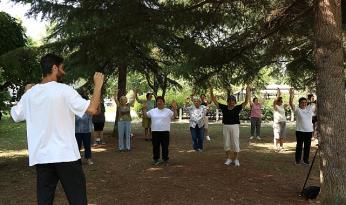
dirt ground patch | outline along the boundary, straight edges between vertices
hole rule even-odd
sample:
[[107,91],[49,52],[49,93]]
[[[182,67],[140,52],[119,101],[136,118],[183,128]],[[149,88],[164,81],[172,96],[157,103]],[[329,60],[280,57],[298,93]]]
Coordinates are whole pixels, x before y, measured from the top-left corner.
[[[289,137],[285,152],[279,153],[272,151],[272,131],[269,125],[262,129],[263,137],[261,141],[254,140],[249,143],[248,139],[249,125],[241,125],[241,140],[240,167],[224,166],[225,155],[222,145],[222,129],[220,124],[210,124],[210,133],[212,140],[205,143],[205,150],[201,152],[191,152],[191,139],[187,124],[173,123],[171,129],[170,152],[170,162],[168,166],[161,165],[157,166],[151,165],[152,151],[152,143],[144,141],[143,131],[139,123],[133,125],[133,132],[135,136],[131,152],[118,152],[116,148],[117,144],[115,138],[111,137],[112,130],[110,125],[106,126],[105,134],[107,144],[93,148],[93,157],[95,164],[90,166],[84,163],[83,167],[85,172],[87,183],[88,200],[89,204],[105,205],[112,204],[200,204],[271,205],[293,205],[318,204],[318,202],[306,201],[298,196],[307,173],[308,167],[294,165],[294,129],[291,127],[288,133]],[[36,204],[36,175],[35,168],[28,166],[27,156],[21,156],[3,158],[0,163],[0,185],[1,189],[0,204]],[[60,185],[56,192],[55,204],[67,204],[66,197]],[[318,163],[315,163],[310,184],[318,185]],[[313,148],[310,155],[311,159],[315,148]]]

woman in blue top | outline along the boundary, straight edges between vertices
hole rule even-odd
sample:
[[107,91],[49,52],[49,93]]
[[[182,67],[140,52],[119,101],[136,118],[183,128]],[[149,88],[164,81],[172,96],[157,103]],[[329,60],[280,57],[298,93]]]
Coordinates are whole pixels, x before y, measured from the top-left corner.
[[82,143],[85,151],[85,152],[84,156],[87,161],[88,164],[92,166],[93,162],[91,159],[91,138],[92,122],[92,118],[89,114],[85,113],[82,118],[81,118],[77,116],[75,118],[75,134],[79,149],[81,149]]
[[[92,166],[93,162],[91,158],[91,142],[92,122],[92,116],[86,113],[81,117],[80,117],[76,115],[75,118],[75,135],[78,145],[79,150],[81,149],[82,143],[85,151],[84,156],[87,161],[88,164]],[[88,99],[87,95],[81,95],[84,99]]]

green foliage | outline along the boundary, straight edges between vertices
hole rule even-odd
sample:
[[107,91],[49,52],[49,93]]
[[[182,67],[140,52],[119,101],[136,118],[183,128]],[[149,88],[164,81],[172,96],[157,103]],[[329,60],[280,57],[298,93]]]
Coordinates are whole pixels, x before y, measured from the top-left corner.
[[41,72],[38,60],[38,54],[35,49],[27,48],[18,48],[7,53],[1,56],[0,57],[0,67],[3,71],[2,75],[8,85],[9,86],[5,86],[12,88],[17,94],[16,98],[20,98],[20,97],[23,92],[23,89],[26,84],[31,83],[39,83],[41,78]]
[[[73,76],[89,74],[96,70],[104,72],[109,76],[116,76],[120,67],[127,67],[130,72],[135,71],[139,72],[156,95],[161,91],[163,96],[170,87],[181,89],[179,82],[174,79],[184,78],[197,88],[206,89],[208,80],[214,81],[216,87],[226,90],[228,94],[233,92],[231,86],[242,85],[255,82],[260,83],[261,70],[269,67],[273,69],[273,74],[283,74],[282,69],[285,64],[291,65],[289,71],[290,82],[298,87],[308,79],[309,72],[305,73],[302,79],[297,68],[298,62],[303,62],[296,53],[298,49],[301,53],[311,50],[312,28],[305,25],[312,25],[312,3],[308,0],[296,1],[290,0],[230,1],[160,1],[156,0],[136,1],[88,1],[84,0],[55,2],[34,0],[13,0],[32,4],[30,14],[42,13],[44,18],[52,20],[54,26],[48,39],[45,48],[62,53],[77,67]],[[309,61],[311,57],[308,51],[305,60]],[[307,63],[298,68],[308,69]],[[69,80],[76,80],[75,76]]]
[[[0,76],[0,110],[7,110],[8,108],[6,102],[9,102],[11,100],[10,95],[8,91],[9,88],[16,89],[23,84],[23,80],[27,77],[30,77],[34,74],[25,71],[24,62],[27,57],[22,51],[21,47],[26,46],[27,42],[27,37],[25,36],[24,29],[20,23],[14,18],[4,12],[0,12]],[[18,55],[15,58],[14,55]]]
[[18,79],[25,77],[26,72],[23,73],[19,71],[24,69],[21,67],[8,67],[8,62],[15,59],[8,59],[8,57],[12,55],[9,53],[16,49],[25,46],[27,42],[27,39],[24,32],[24,29],[18,21],[6,13],[4,12],[0,12],[0,73],[0,110],[7,110],[8,108],[6,102],[10,102],[10,96],[8,90],[9,86],[10,87],[14,88],[16,84],[19,80]]
[[25,46],[27,42],[27,39],[25,35],[24,29],[20,23],[15,19],[13,18],[8,14],[0,11],[0,56],[14,49]]
[[0,111],[7,110],[8,110],[8,104],[5,103],[8,102],[11,100],[11,95],[10,97],[9,92],[4,90],[5,91],[0,91]]

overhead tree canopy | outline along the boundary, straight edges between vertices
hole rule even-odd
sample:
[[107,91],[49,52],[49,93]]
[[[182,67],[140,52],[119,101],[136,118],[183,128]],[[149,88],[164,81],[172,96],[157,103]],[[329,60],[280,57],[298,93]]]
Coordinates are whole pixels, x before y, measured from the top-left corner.
[[[10,67],[5,66],[10,60],[7,55],[14,50],[22,47],[27,44],[27,38],[24,32],[24,29],[20,23],[16,19],[12,17],[8,14],[4,12],[0,12],[0,73],[0,110],[6,109],[5,101],[10,101],[10,96],[8,92],[8,87],[21,86],[21,78],[23,77],[23,73],[20,71],[25,68],[25,64],[23,64],[19,67],[20,66]],[[12,60],[17,61],[18,58],[12,59]],[[24,59],[20,58],[20,61]]]
[[24,29],[20,23],[14,18],[12,17],[8,14],[0,11],[0,40],[1,38],[0,45],[0,56],[16,48],[22,47],[26,45],[27,41],[26,35],[25,34]]

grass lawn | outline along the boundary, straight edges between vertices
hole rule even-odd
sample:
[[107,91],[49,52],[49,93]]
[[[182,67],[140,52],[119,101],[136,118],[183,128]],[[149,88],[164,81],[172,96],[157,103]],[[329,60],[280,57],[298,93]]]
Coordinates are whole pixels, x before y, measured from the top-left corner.
[[[245,123],[241,125],[240,136],[241,149],[240,158],[240,167],[224,166],[225,155],[222,144],[222,125],[218,123],[210,123],[209,132],[212,140],[204,144],[206,149],[201,153],[192,151],[191,144],[191,138],[187,123],[172,122],[170,144],[170,164],[166,166],[151,166],[152,147],[150,142],[144,141],[143,130],[140,122],[133,123],[132,130],[135,136],[132,142],[132,152],[119,153],[116,148],[116,138],[112,137],[113,124],[107,123],[105,129],[105,137],[107,144],[92,148],[95,165],[90,166],[83,164],[87,182],[88,199],[90,204],[237,204],[243,205],[261,204],[265,205],[288,204],[296,205],[301,204],[318,204],[318,201],[307,201],[297,196],[300,191],[309,167],[294,165],[294,151],[295,145],[294,124],[289,124],[287,133],[288,139],[285,145],[286,151],[281,153],[273,152],[272,147],[272,129],[271,124],[262,124],[262,141],[253,140],[249,143],[249,124]],[[0,204],[36,204],[36,175],[35,168],[28,166],[28,161],[26,147],[25,123],[12,123],[8,118],[0,121],[0,185],[1,189]],[[55,199],[55,204],[68,204],[61,186],[58,186]],[[310,182],[311,185],[318,185],[319,178],[318,163],[315,163]],[[312,159],[315,147],[313,147],[310,155]]]

